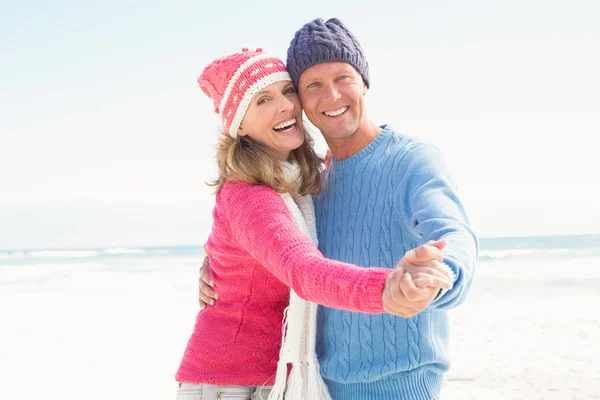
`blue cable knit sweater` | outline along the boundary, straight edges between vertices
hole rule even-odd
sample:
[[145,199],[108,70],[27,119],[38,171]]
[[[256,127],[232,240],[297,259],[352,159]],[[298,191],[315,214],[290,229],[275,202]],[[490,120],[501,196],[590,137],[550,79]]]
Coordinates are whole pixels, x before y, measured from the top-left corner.
[[373,399],[430,400],[439,395],[443,381],[443,375],[449,368],[449,326],[447,310],[463,302],[471,283],[478,250],[477,240],[471,229],[439,150],[435,148],[399,134],[388,125],[362,152],[342,161],[333,161],[325,176],[322,193],[316,200],[319,247],[326,257],[365,266],[379,266],[393,268],[406,252],[429,240],[447,239],[449,243],[444,252],[444,260],[454,271],[456,278],[453,289],[441,293],[426,310],[414,317],[406,319],[386,314],[372,315],[323,307],[319,307],[317,349],[322,373],[334,400]]

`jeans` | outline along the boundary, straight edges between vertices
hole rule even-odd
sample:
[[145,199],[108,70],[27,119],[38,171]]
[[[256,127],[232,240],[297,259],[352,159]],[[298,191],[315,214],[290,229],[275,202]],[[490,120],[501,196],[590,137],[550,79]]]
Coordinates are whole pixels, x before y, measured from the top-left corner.
[[[179,383],[176,395],[176,400],[223,400],[227,399],[238,400],[267,400],[273,386],[269,386],[220,386],[205,384],[197,384]],[[439,396],[438,398],[431,400],[440,400]]]
[[227,399],[236,400],[267,400],[273,386],[235,386],[233,385],[221,386],[205,384],[200,384],[178,383],[176,395],[176,400],[223,400]]

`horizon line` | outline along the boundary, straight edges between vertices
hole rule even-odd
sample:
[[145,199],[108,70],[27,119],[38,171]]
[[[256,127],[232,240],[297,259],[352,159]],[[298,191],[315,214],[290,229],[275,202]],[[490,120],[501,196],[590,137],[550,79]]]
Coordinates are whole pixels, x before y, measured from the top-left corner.
[[[55,251],[78,250],[98,250],[119,248],[126,249],[131,249],[135,248],[146,249],[175,248],[202,248],[203,244],[178,244],[146,245],[128,245],[86,246],[64,247],[29,248],[12,248],[10,249],[0,248],[0,252],[36,251]],[[520,239],[560,237],[564,238],[571,237],[591,237],[600,236],[600,233],[586,234],[554,234],[532,235],[497,236],[486,236],[478,237],[478,241],[485,240]]]

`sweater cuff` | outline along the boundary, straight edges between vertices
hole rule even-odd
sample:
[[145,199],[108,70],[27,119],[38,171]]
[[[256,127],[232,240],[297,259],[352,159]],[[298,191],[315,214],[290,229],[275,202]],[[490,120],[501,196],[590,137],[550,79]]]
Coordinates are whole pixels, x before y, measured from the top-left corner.
[[383,307],[383,293],[388,275],[394,270],[383,268],[376,267],[378,268],[368,268],[369,272],[366,277],[365,288],[366,289],[365,298],[360,308],[363,308],[365,313],[384,313],[386,312]]
[[[444,262],[443,266],[452,273],[452,280],[453,286],[457,282],[458,278],[458,271],[453,268],[454,264],[453,262],[450,262],[448,258],[444,258]],[[435,298],[430,304],[431,307],[435,308],[443,298],[445,294],[452,290],[454,287],[450,289],[443,288],[439,291]]]

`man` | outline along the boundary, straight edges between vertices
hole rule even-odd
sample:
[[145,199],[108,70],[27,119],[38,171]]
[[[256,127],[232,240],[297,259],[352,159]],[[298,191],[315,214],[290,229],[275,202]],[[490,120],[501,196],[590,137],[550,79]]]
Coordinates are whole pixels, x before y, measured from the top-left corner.
[[[381,399],[432,400],[440,395],[444,373],[449,369],[447,311],[463,301],[470,287],[477,255],[477,240],[471,229],[439,150],[398,133],[390,125],[377,126],[367,115],[365,97],[370,84],[368,64],[360,44],[351,32],[337,19],[324,20],[319,18],[307,23],[297,32],[288,49],[287,66],[300,97],[307,117],[322,133],[333,155],[331,164],[325,175],[321,194],[315,200],[319,246],[325,257],[365,266],[378,265],[394,268],[396,259],[416,256],[410,250],[430,241],[446,240],[447,244],[443,251],[443,260],[454,272],[454,287],[450,290],[421,289],[416,296],[410,275],[401,281],[398,302],[403,318],[387,314],[371,315],[323,307],[319,308],[317,351],[323,376],[333,399]],[[201,302],[215,293],[201,283]]]

